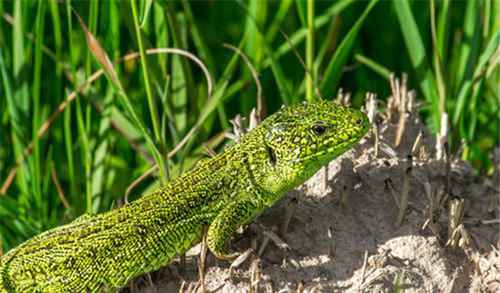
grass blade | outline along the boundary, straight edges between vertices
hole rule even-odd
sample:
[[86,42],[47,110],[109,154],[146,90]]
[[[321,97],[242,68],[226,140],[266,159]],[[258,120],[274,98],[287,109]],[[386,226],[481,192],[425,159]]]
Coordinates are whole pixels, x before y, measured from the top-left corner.
[[500,46],[500,32],[497,32],[491,39],[487,45],[484,51],[479,58],[479,61],[475,69],[474,77],[465,81],[460,89],[457,100],[452,120],[453,126],[458,124],[460,116],[464,114],[464,110],[466,103],[467,99],[470,95],[472,91],[475,82],[479,81],[481,79],[481,75],[485,74],[488,65],[495,53],[499,50]]
[[431,33],[433,48],[433,61],[434,73],[436,77],[436,81],[439,98],[439,115],[441,116],[443,112],[445,112],[446,87],[443,75],[441,53],[444,49],[437,47],[441,45],[438,41],[436,30],[435,11],[435,0],[430,0],[430,13]]
[[281,24],[287,15],[292,3],[293,3],[293,0],[283,0],[279,2],[280,6],[274,17],[272,18],[272,22],[268,29],[266,34],[265,39],[268,43],[272,43],[275,37],[277,32],[279,31],[280,27]]
[[[40,103],[42,67],[42,52],[44,32],[45,6],[45,1],[38,1],[35,30],[37,36],[35,45],[34,60],[34,72],[32,92],[33,100],[32,134],[33,146],[33,155],[30,161],[32,177],[32,184],[33,196],[35,200],[35,204],[38,208],[37,210],[41,212],[48,210],[41,207],[47,205],[47,202],[43,202],[41,193],[40,148],[37,132],[40,126],[41,116]],[[40,219],[45,222],[46,218],[45,215],[40,214]]]
[[346,62],[351,52],[360,29],[362,26],[367,16],[377,2],[379,0],[371,0],[359,18],[350,30],[337,48],[324,73],[324,76],[320,87],[322,95],[327,97],[333,95],[338,85],[339,80],[342,73],[342,69]]
[[394,0],[393,2],[407,49],[413,68],[419,80],[420,88],[427,101],[431,104],[431,114],[432,114],[434,130],[439,129],[440,121],[438,94],[434,78],[426,59],[426,51],[416,23],[411,10],[409,1],[404,1]]
[[[345,9],[355,2],[355,0],[341,0],[336,2],[330,7],[321,15],[317,17],[314,21],[314,29],[317,30],[327,24],[331,21],[332,16],[341,13]],[[284,41],[283,44],[278,47],[274,54],[274,59],[278,60],[285,54],[292,50],[289,43],[294,44],[292,45],[297,46],[306,38],[307,32],[307,28],[301,28],[294,33],[289,36],[289,41]],[[266,68],[271,66],[271,60],[269,56],[263,63],[262,69]]]
[[144,46],[143,45],[141,30],[137,13],[137,9],[135,0],[131,0],[130,3],[132,10],[132,14],[136,35],[138,45],[141,58],[142,74],[143,76],[145,89],[150,113],[152,122],[154,135],[157,143],[162,145],[161,138],[160,127],[157,108],[155,103],[153,99],[153,95],[150,84],[149,79],[149,74]]
[[354,56],[355,60],[366,66],[381,76],[388,81],[390,80],[390,76],[391,72],[389,69],[369,58],[361,54],[355,54]]
[[448,38],[448,34],[449,8],[450,0],[443,0],[440,10],[437,23],[437,47],[439,55],[440,60],[442,60],[442,64],[444,67],[444,60],[446,60],[445,52],[448,50],[446,45]]
[[468,1],[466,7],[463,31],[464,29],[464,42],[461,43],[459,61],[457,71],[455,74],[454,86],[458,89],[463,81],[469,78],[473,73],[473,64],[476,60],[480,41],[479,37],[481,35],[479,27],[479,9],[480,1]]
[[[264,40],[261,44],[262,44],[265,52],[268,56],[270,60],[270,64],[282,101],[286,105],[288,105],[292,96],[291,91],[289,87],[289,83],[283,72],[282,68],[278,62],[275,55],[275,51],[270,48],[268,43]],[[255,26],[255,31],[263,40],[264,36],[262,30],[257,21],[247,7],[242,1],[238,1],[238,4],[246,11],[248,18],[252,21]]]
[[306,75],[306,100],[311,102],[314,98],[315,77],[314,58],[314,5],[314,0],[307,0],[307,25],[308,31],[306,39],[306,66],[307,70]]
[[[25,54],[25,49],[23,37],[23,12],[22,7],[23,1],[18,0],[14,2],[13,42],[13,47],[12,56],[14,84],[13,97],[10,108],[16,110],[11,113],[15,115],[12,117],[13,137],[13,146],[16,159],[21,158],[27,136],[27,132],[24,121],[29,117],[29,102],[27,81],[26,71],[22,69],[27,66]],[[19,170],[19,173],[16,179],[17,184],[22,194],[27,194],[29,191],[27,179],[28,173],[24,164]]]

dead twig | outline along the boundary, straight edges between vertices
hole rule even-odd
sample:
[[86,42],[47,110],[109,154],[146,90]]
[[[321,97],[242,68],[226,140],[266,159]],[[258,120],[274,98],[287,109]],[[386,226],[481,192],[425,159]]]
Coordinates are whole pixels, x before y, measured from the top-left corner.
[[261,122],[264,116],[263,100],[262,95],[262,87],[257,72],[248,58],[240,49],[229,44],[225,43],[224,42],[223,47],[224,47],[234,51],[235,52],[242,57],[242,58],[248,67],[251,73],[257,88],[257,111],[256,115],[257,121],[259,124]]
[[445,245],[455,248],[461,247],[459,248],[465,249],[469,247],[471,242],[471,239],[463,224],[464,212],[464,199],[451,199],[449,205],[449,211],[448,234],[448,239]]
[[202,234],[202,239],[198,265],[199,277],[199,282],[202,293],[206,292],[205,283],[205,278],[206,260],[208,248],[206,239],[207,237],[207,227],[204,227]]
[[339,88],[336,99],[336,102],[343,105],[348,106],[350,106],[351,100],[350,102],[351,94],[348,92],[344,93],[343,90],[343,88]]
[[289,224],[293,216],[294,215],[298,205],[298,200],[296,197],[292,197],[289,201],[286,202],[285,209],[285,216],[283,222],[282,222],[280,227],[279,234],[281,237],[285,237],[288,229]]
[[69,209],[71,207],[70,206],[66,198],[63,190],[57,177],[56,169],[53,161],[50,162],[51,174],[51,178],[55,186],[59,197],[65,209]]
[[229,278],[232,279],[234,271],[234,269],[238,268],[238,267],[246,261],[251,255],[254,251],[253,249],[247,249],[247,250],[239,255],[231,264],[229,268]]
[[128,197],[132,190],[140,184],[144,179],[148,177],[152,174],[158,170],[158,165],[155,165],[150,168],[143,174],[136,179],[127,187],[124,198],[125,203],[128,203]]
[[274,231],[276,232],[277,228],[275,225],[271,231],[262,225],[258,224],[255,225],[255,226],[259,232],[263,234],[265,237],[257,253],[258,255],[262,255],[269,242],[270,241],[271,241],[279,248],[284,251],[288,251],[291,249],[290,248],[287,243],[280,238]]
[[336,244],[335,240],[333,236],[333,227],[329,227],[327,231],[327,234],[329,241],[328,253],[331,258],[334,259],[335,259],[336,255]]
[[366,109],[368,118],[372,125],[371,130],[374,136],[374,157],[376,158],[378,157],[379,143],[379,126],[376,120],[377,114],[378,113],[377,108],[378,103],[377,99],[376,94],[372,93],[367,93],[365,98],[366,102]]
[[359,287],[361,287],[361,284],[363,284],[365,276],[367,263],[368,257],[368,252],[369,251],[365,250],[363,264],[361,272],[360,283]]
[[440,130],[437,134],[436,141],[436,158],[437,160],[441,160],[445,159],[446,149],[445,150],[446,143],[448,140],[448,114],[444,111],[441,116]]
[[421,144],[422,138],[424,133],[422,129],[417,136],[414,142],[411,150],[411,154],[414,156],[418,155],[417,154],[417,152]]
[[251,277],[250,280],[250,293],[258,293],[262,275],[261,277],[260,263],[259,259],[255,259],[252,263],[251,265],[250,272]]
[[[395,141],[394,143],[396,147],[400,145],[403,135],[406,129],[407,111],[408,100],[407,83],[407,75],[403,73],[401,84],[397,85],[398,92],[393,94],[398,94],[399,106],[398,108],[399,112],[399,121],[396,134]],[[395,82],[397,83],[398,81],[396,78]]]
[[462,222],[465,224],[477,226],[478,225],[495,225],[500,224],[500,218],[494,219],[485,220],[481,219],[473,218],[468,218],[470,219],[466,219]]
[[310,68],[307,68],[307,67],[303,59],[291,41],[286,33],[280,29],[280,32],[287,42],[297,58],[307,74],[308,74],[313,81],[313,82],[315,89],[316,94],[320,99],[324,99],[323,98],[315,80],[314,75],[312,71],[314,69]]

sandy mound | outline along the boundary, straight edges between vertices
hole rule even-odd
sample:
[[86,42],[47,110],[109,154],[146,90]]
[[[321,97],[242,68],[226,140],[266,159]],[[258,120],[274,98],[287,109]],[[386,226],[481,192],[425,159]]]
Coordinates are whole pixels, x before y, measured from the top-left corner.
[[[231,244],[233,250],[244,251],[251,247],[262,254],[252,253],[242,265],[234,269],[230,278],[230,263],[216,260],[213,256],[208,255],[205,285],[207,291],[232,292],[394,292],[398,289],[405,292],[500,292],[499,222],[491,219],[499,219],[498,192],[489,178],[477,178],[469,165],[452,155],[436,153],[436,144],[443,143],[430,135],[418,118],[411,93],[390,98],[384,113],[371,113],[378,125],[378,140],[372,132],[355,148],[333,162],[263,215],[243,233],[235,236]],[[202,292],[198,282],[196,254],[200,247],[196,247],[189,252],[183,271],[178,261],[159,271],[135,280],[126,291],[141,292]],[[294,209],[287,231],[281,238],[289,248],[279,248],[285,244],[266,236],[271,231],[279,231],[281,224]],[[449,218],[450,205],[463,201],[463,212]],[[400,209],[407,203],[401,224],[397,225]],[[399,130],[401,134],[400,145],[395,146]],[[407,200],[400,199],[407,190]],[[378,155],[374,144],[378,141]],[[415,140],[420,134],[420,138],[415,147]],[[445,157],[437,161],[436,156]]]

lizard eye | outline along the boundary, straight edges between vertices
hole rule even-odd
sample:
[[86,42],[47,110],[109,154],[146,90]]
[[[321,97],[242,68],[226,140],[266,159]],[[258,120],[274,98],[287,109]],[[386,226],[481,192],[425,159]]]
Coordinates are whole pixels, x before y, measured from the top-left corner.
[[324,125],[320,124],[316,124],[312,127],[312,131],[317,135],[321,135],[325,132],[326,128]]

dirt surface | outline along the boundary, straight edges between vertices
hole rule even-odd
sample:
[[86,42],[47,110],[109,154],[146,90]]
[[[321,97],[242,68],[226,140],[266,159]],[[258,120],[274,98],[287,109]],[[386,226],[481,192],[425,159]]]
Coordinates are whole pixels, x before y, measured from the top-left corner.
[[[268,243],[260,255],[254,253],[230,275],[230,263],[217,260],[208,254],[205,284],[207,292],[330,292],[399,292],[465,292],[500,292],[500,224],[480,221],[499,218],[498,192],[491,178],[478,178],[469,165],[449,154],[448,159],[435,160],[436,139],[430,134],[412,111],[414,105],[405,105],[410,109],[400,112],[401,102],[392,98],[385,112],[376,115],[379,135],[378,154],[375,154],[375,135],[371,133],[355,148],[332,162],[302,186],[292,192],[280,203],[259,217],[244,233],[236,235],[231,243],[232,250],[244,251],[252,246],[258,253],[264,243]],[[137,280],[125,291],[144,292],[203,292],[198,282],[197,261],[198,246],[189,251],[183,271],[178,260],[160,271]],[[464,202],[463,218],[454,229],[456,243],[447,243],[451,233],[449,211],[451,202]],[[287,214],[295,209],[287,230],[281,237],[289,249],[279,248],[280,242],[265,236],[270,231],[279,231]],[[401,225],[397,224],[401,196],[406,188],[408,192],[407,206]],[[400,126],[398,113],[405,113],[405,127],[399,147],[394,144]],[[420,143],[412,153],[412,149],[418,134],[422,133]]]

